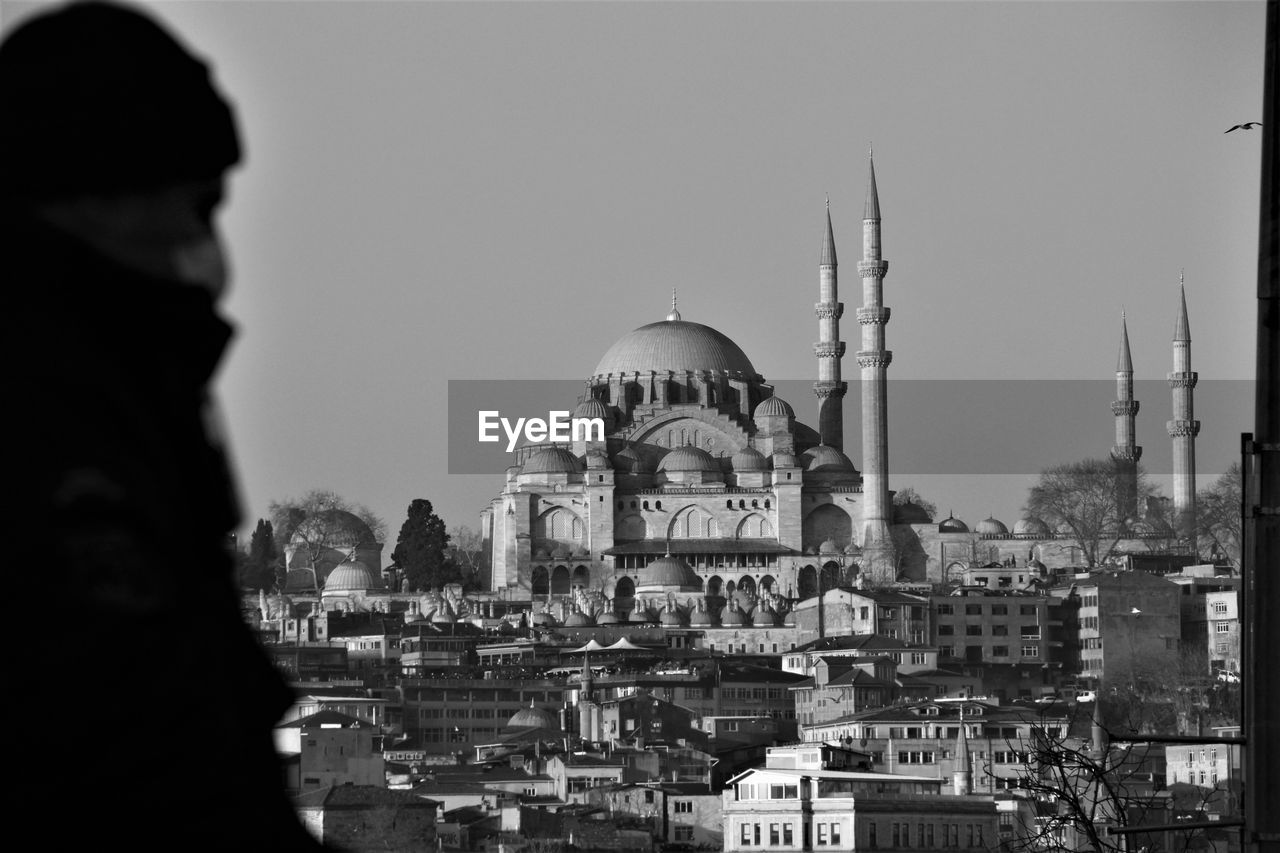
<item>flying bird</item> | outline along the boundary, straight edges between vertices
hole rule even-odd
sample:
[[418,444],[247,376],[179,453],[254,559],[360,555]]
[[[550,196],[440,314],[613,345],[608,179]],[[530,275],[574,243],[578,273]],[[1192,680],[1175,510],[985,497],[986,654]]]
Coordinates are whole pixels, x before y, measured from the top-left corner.
[[1237,129],[1250,130],[1255,126],[1259,127],[1263,126],[1261,122],[1247,122],[1242,124],[1238,124],[1230,128],[1223,133],[1229,133]]

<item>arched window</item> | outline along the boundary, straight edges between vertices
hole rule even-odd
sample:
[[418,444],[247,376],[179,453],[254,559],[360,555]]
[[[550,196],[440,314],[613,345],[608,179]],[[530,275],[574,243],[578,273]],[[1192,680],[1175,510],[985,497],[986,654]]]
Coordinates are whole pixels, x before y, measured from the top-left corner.
[[655,505],[656,510],[661,511],[662,509],[662,505],[661,501],[657,501],[656,500]]
[[731,499],[726,501],[726,508],[729,509],[733,509],[733,502]]
[[564,566],[557,566],[551,573],[551,587],[550,592],[554,595],[561,595],[570,593],[570,574],[568,568]]
[[642,506],[644,510],[648,511],[650,507],[649,508],[649,503],[648,501],[644,501]]
[[797,580],[798,584],[798,594],[801,599],[807,599],[817,595],[817,571],[815,567],[811,566],[805,566],[799,571]]
[[634,597],[635,591],[635,586],[633,581],[628,577],[624,576],[618,580],[615,586],[614,593],[614,598],[629,598]]
[[546,595],[549,590],[549,579],[548,570],[543,566],[537,566],[532,570],[531,585],[532,595]]
[[590,587],[590,571],[586,566],[578,565],[572,573],[571,582],[572,587],[585,589]]

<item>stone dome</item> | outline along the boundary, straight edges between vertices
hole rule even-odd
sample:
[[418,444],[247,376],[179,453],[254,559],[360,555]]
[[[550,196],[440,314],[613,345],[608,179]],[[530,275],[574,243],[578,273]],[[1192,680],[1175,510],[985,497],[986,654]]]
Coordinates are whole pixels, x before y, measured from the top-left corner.
[[670,371],[675,373],[715,371],[739,378],[757,379],[758,375],[744,352],[730,339],[718,331],[700,324],[677,320],[667,320],[642,326],[619,339],[605,354],[592,375],[598,380],[617,375],[664,373]]
[[720,621],[722,626],[738,626],[745,625],[746,621],[744,613],[733,604],[729,604],[721,613]]
[[568,628],[576,628],[591,627],[595,626],[596,622],[591,616],[579,610],[576,610],[564,620],[563,627]]
[[775,469],[779,468],[800,467],[800,462],[794,454],[787,452],[778,452],[773,454],[770,460],[771,466]]
[[582,470],[581,461],[571,452],[561,447],[547,446],[533,451],[527,458],[521,469],[520,474],[576,473]]
[[379,586],[371,571],[363,562],[356,560],[350,560],[342,562],[332,570],[324,581],[324,592],[349,591],[360,591],[374,589]]
[[614,625],[619,623],[616,613],[612,610],[604,610],[596,619],[596,625],[600,626],[609,625]]
[[616,467],[625,472],[638,473],[643,473],[648,471],[648,467],[639,453],[633,447],[626,447],[614,456],[614,463]]
[[767,467],[767,461],[765,456],[757,450],[748,446],[735,453],[732,458],[732,466],[735,471],[764,471]]
[[720,467],[716,459],[706,451],[692,446],[684,446],[673,449],[662,458],[658,466],[658,471],[663,472],[667,471],[678,472],[687,471],[720,472]]
[[838,544],[832,539],[825,540],[819,545],[818,550],[820,554],[838,554],[842,553],[842,550]]
[[638,587],[673,587],[686,588],[691,587],[701,590],[703,581],[686,562],[677,557],[666,555],[655,560],[639,571]]
[[356,548],[376,547],[371,527],[350,511],[338,509],[331,509],[312,514],[299,523],[291,537],[291,542],[296,545],[304,546],[308,543],[321,544],[326,548],[341,550]]
[[1014,536],[1040,537],[1047,537],[1051,535],[1048,525],[1041,519],[1035,516],[1025,516],[1016,522],[1013,529]]
[[680,627],[686,624],[686,621],[678,609],[664,609],[660,616],[660,624],[667,627]]
[[1008,528],[1001,522],[993,517],[990,517],[981,521],[977,524],[974,532],[980,535],[997,536],[1005,536],[1009,534]]
[[780,398],[772,396],[759,403],[753,413],[753,418],[777,416],[788,417],[794,417],[794,411],[790,405]]
[[697,627],[706,627],[712,625],[711,614],[703,607],[697,607],[690,612],[689,617],[689,625]]
[[893,509],[893,524],[920,524],[931,523],[932,519],[927,511],[921,505],[908,501],[901,504],[895,505]]
[[845,454],[835,448],[825,445],[818,445],[802,453],[802,460],[806,470],[815,472],[834,471],[855,471],[854,465]]
[[606,470],[612,467],[607,455],[599,451],[593,451],[586,454],[585,458],[586,468],[589,470]]
[[560,726],[558,715],[548,710],[537,708],[531,701],[530,706],[519,711],[510,718],[507,724],[507,728],[528,728],[533,727],[559,730]]
[[940,533],[970,533],[969,528],[963,521],[951,515],[937,526]]
[[609,407],[598,399],[592,398],[577,405],[574,410],[572,417],[589,419],[598,418],[604,421],[606,432],[608,431],[612,420],[612,412]]

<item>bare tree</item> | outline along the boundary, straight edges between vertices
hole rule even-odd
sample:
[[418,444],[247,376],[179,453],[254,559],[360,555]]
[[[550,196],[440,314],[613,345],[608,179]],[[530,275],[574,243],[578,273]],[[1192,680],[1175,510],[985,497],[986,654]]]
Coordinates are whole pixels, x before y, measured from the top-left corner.
[[[1031,488],[1025,509],[1029,514],[1038,516],[1061,531],[1066,531],[1080,549],[1088,567],[1094,567],[1111,554],[1117,543],[1125,534],[1126,510],[1120,498],[1122,490],[1117,488],[1117,477],[1122,475],[1122,469],[1112,460],[1088,459],[1049,468],[1041,472],[1038,482]],[[1136,473],[1138,503],[1142,504],[1153,491],[1144,473],[1139,469]]]
[[[356,547],[371,547],[385,539],[386,523],[364,505],[348,501],[334,491],[314,489],[299,497],[270,502],[268,512],[273,528],[278,538],[278,550],[282,556],[290,546],[302,550],[313,577],[315,588],[319,592],[318,565],[327,553],[336,550],[345,550],[352,553]],[[352,526],[348,516],[355,516],[368,531],[368,542],[353,541]]]
[[928,516],[930,520],[936,519],[938,511],[936,504],[920,495],[914,487],[908,486],[895,492],[893,498],[893,504],[898,507],[910,503],[920,507]]
[[478,583],[480,574],[483,568],[483,546],[481,533],[463,525],[456,525],[449,530],[449,557],[471,584]]
[[1235,568],[1240,566],[1242,534],[1242,498],[1243,480],[1240,464],[1236,462],[1209,487],[1197,495],[1197,535],[1200,542],[1208,551],[1221,553]]

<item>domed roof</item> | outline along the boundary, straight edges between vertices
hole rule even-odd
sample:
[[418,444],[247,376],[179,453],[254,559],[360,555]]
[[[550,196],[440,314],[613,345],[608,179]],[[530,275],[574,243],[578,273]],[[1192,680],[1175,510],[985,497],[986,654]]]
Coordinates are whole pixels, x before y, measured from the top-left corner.
[[579,610],[576,610],[568,616],[563,623],[563,627],[569,628],[592,627],[596,624],[595,619]]
[[712,624],[711,613],[701,606],[692,610],[689,615],[689,626],[709,626]]
[[717,460],[704,450],[690,446],[683,446],[672,450],[661,459],[658,466],[658,471],[688,471],[719,472],[720,468]]
[[753,414],[753,418],[775,416],[794,417],[794,411],[790,405],[780,398],[772,396],[758,404]]
[[818,472],[827,471],[855,471],[853,464],[846,455],[833,447],[825,445],[818,445],[803,452],[802,457],[806,470]]
[[927,511],[922,506],[911,501],[907,501],[901,504],[895,504],[893,511],[893,522],[897,524],[918,524],[931,523],[932,519]]
[[597,399],[591,398],[577,405],[574,410],[573,415],[574,418],[598,418],[604,421],[607,429],[612,419],[612,412],[604,403]]
[[969,529],[963,521],[951,515],[937,526],[940,533],[970,533]]
[[744,613],[733,604],[730,604],[722,611],[720,620],[722,626],[744,625],[746,622]]
[[842,552],[842,550],[838,544],[832,539],[827,539],[820,544],[818,549],[820,554],[838,554]]
[[1004,536],[1009,534],[1008,528],[1001,522],[993,517],[990,517],[979,522],[975,528],[975,532],[980,535]]
[[1017,521],[1014,526],[1013,531],[1014,535],[1023,536],[1046,537],[1050,535],[1050,530],[1047,524],[1041,518],[1034,516],[1025,516]]
[[613,610],[604,610],[596,619],[596,625],[602,626],[618,624],[619,621],[616,614]]
[[681,613],[676,609],[664,609],[660,616],[660,624],[669,627],[679,627],[685,624],[686,622]]
[[625,472],[642,473],[648,470],[648,467],[639,453],[633,447],[626,447],[614,455],[614,462],[617,468]]
[[587,469],[592,470],[605,470],[612,467],[607,455],[599,451],[592,451],[586,454],[585,459]]
[[770,460],[771,465],[774,469],[792,467],[800,467],[799,461],[794,454],[787,452],[778,452],[773,454]]
[[658,372],[714,371],[751,378],[758,378],[755,369],[743,351],[730,339],[714,329],[700,324],[677,320],[667,320],[643,326],[623,336],[605,354],[594,371],[594,377],[603,378],[612,375]]
[[764,455],[754,448],[747,446],[735,453],[732,458],[732,466],[735,471],[761,471],[766,469],[767,461]]
[[558,715],[548,710],[537,708],[531,701],[530,706],[519,711],[510,718],[507,724],[507,728],[527,728],[534,727],[559,730],[560,726]]
[[291,542],[297,545],[302,545],[308,543],[321,544],[325,547],[339,550],[375,546],[374,536],[369,526],[352,512],[340,509],[331,509],[314,513],[299,523],[291,537]]
[[702,586],[702,580],[686,562],[676,557],[666,555],[655,560],[639,571],[638,587],[695,587],[700,590]]
[[576,473],[582,470],[581,461],[571,452],[563,448],[552,446],[546,446],[533,451],[528,457],[521,469],[521,474],[553,473]]
[[377,583],[372,573],[364,563],[359,561],[348,560],[341,563],[332,570],[324,581],[324,592],[362,590],[373,589],[377,587]]

